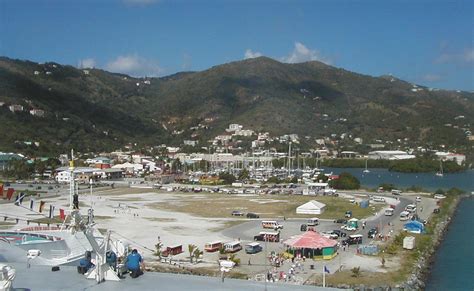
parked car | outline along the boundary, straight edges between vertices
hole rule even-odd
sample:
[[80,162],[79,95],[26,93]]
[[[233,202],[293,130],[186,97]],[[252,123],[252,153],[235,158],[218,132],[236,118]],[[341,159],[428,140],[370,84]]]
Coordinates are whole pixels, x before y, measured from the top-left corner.
[[236,210],[232,211],[231,215],[234,216],[244,216],[244,213],[240,211]]
[[419,196],[416,197],[416,202],[421,202],[421,197]]
[[362,242],[363,236],[360,234],[356,234],[358,235],[351,235],[341,243],[344,245],[346,245],[361,244]]
[[347,235],[346,233],[340,230],[332,230],[332,233],[336,234],[337,235],[339,236],[337,237],[346,237]]
[[338,219],[334,220],[334,223],[341,224],[346,224],[347,222],[347,220],[345,219]]
[[346,211],[345,214],[345,218],[351,218],[352,216],[352,211]]
[[247,213],[246,217],[249,218],[259,218],[259,215],[258,215],[254,213]]
[[439,208],[435,208],[433,211],[433,213],[438,214],[436,213],[440,213],[440,209]]
[[368,232],[368,238],[375,238],[376,234],[377,236],[378,230],[377,228],[376,228],[371,228]]
[[331,231],[325,231],[327,232],[323,232],[320,234],[324,237],[332,239],[337,239],[338,237],[339,236]]

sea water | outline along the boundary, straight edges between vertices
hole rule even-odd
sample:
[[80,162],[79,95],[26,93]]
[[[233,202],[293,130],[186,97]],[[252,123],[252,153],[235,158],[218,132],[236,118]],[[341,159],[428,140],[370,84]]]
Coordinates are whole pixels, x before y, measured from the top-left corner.
[[474,197],[470,197],[462,200],[456,210],[455,214],[446,234],[445,238],[437,251],[430,275],[427,282],[426,290],[448,290],[465,290],[470,291],[474,290],[474,228],[472,224],[474,221]]
[[469,170],[458,173],[447,173],[441,177],[437,176],[433,173],[406,173],[392,172],[385,169],[369,169],[370,173],[364,173],[362,168],[324,168],[324,172],[327,173],[333,172],[334,174],[338,174],[342,172],[349,172],[360,180],[362,186],[369,188],[376,188],[381,184],[385,183],[392,184],[399,188],[407,188],[413,186],[419,186],[430,191],[435,191],[440,188],[446,190],[455,187],[463,190],[469,193],[474,190],[474,170]]

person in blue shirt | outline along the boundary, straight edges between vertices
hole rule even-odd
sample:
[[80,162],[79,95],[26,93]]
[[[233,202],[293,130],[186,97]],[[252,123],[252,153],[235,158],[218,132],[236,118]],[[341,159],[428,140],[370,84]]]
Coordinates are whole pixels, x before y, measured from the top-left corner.
[[115,253],[111,250],[108,250],[106,254],[106,261],[109,266],[115,271],[116,271],[117,263],[117,257]]
[[92,252],[88,251],[84,254],[86,255],[79,261],[79,267],[78,269],[79,273],[84,274],[88,272],[89,270],[90,269],[95,266],[92,262],[91,259],[91,253]]
[[143,274],[143,273],[140,267],[143,263],[143,260],[141,256],[136,249],[133,249],[131,253],[131,254],[128,255],[126,264],[127,268],[130,272],[130,277],[135,278]]

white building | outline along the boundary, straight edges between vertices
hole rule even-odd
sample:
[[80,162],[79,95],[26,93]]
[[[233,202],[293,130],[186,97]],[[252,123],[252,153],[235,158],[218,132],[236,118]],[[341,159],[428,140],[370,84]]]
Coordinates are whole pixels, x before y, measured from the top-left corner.
[[31,109],[29,112],[31,115],[39,117],[44,117],[45,113],[45,111],[41,109]]
[[297,206],[296,213],[299,214],[313,214],[317,215],[323,213],[325,209],[326,205],[323,203],[319,202],[315,200],[312,200],[308,202],[298,207]]
[[253,130],[247,129],[243,130],[245,129],[239,129],[241,130],[236,130],[234,134],[236,136],[246,136],[246,137],[254,135],[255,132]]
[[244,127],[242,125],[236,124],[230,124],[227,130],[226,128],[227,133],[228,132],[234,132],[238,130],[240,130]]
[[462,154],[459,154],[447,152],[437,152],[434,154],[438,157],[437,158],[443,161],[453,161],[457,163],[458,165],[462,165],[465,162],[466,156]]
[[12,112],[22,112],[24,109],[22,105],[14,104],[9,106],[9,110]]
[[415,155],[411,155],[407,153],[408,152],[393,150],[395,151],[375,151],[369,152],[368,157],[370,159],[378,159],[395,160],[412,159],[416,157]]

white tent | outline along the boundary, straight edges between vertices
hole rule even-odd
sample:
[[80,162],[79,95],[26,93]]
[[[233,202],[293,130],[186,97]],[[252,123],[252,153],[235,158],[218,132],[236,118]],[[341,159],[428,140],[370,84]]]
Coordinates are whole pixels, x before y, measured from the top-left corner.
[[298,207],[297,206],[296,213],[299,214],[322,214],[326,206],[325,204],[314,200],[312,200],[308,202]]

